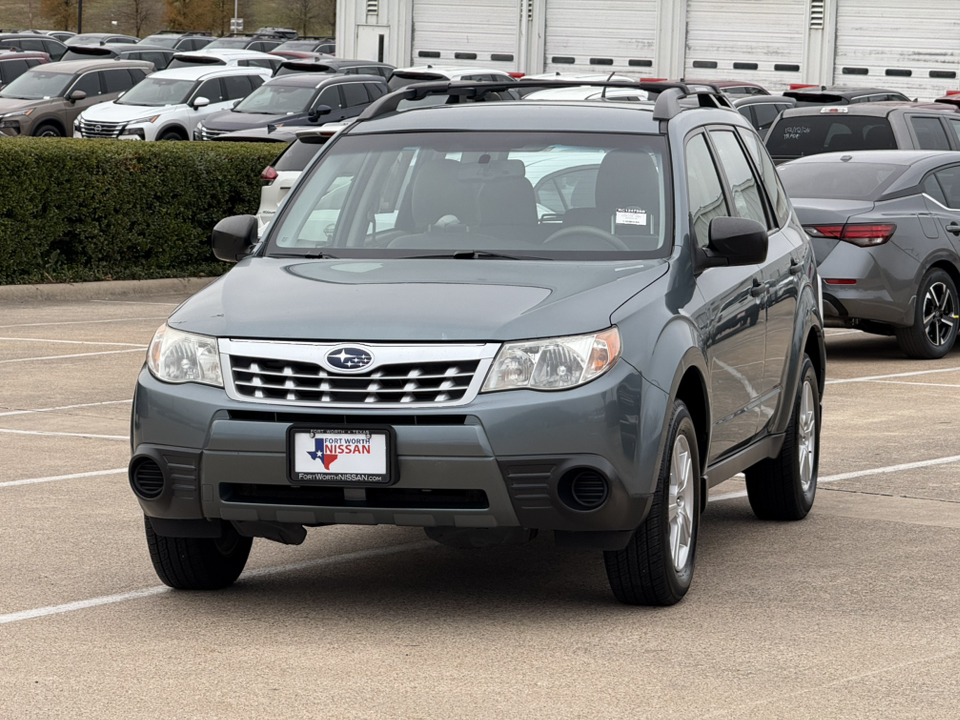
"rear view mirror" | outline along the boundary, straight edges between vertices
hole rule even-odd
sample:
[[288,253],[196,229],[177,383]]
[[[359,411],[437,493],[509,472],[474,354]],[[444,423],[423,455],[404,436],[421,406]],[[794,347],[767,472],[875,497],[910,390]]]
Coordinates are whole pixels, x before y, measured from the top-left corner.
[[199,109],[207,106],[210,104],[210,100],[208,98],[201,96],[194,98],[190,104],[194,109]]
[[702,268],[721,266],[738,266],[764,263],[768,248],[768,236],[766,228],[757,221],[745,218],[718,217],[711,220],[709,227],[709,238],[707,248],[703,250],[703,256],[700,264]]
[[244,257],[256,243],[258,238],[258,225],[256,217],[252,215],[239,215],[226,218],[217,223],[212,232],[211,239],[211,245],[215,258],[227,262],[236,262]]
[[80,90],[75,90],[69,94],[67,99],[72,103],[83,100],[88,96],[84,91]]
[[332,112],[332,108],[328,105],[319,105],[312,109],[309,116],[312,121],[315,121],[321,116],[329,114]]

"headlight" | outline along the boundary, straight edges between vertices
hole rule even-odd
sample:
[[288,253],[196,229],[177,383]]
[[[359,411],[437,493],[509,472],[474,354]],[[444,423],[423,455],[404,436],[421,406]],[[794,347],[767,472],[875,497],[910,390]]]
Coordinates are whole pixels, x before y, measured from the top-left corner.
[[144,123],[153,123],[159,119],[160,115],[152,115],[154,116],[149,116],[130,121],[128,125]]
[[601,332],[586,335],[508,343],[501,348],[488,374],[482,390],[486,392],[524,388],[540,390],[556,390],[576,387],[597,378],[611,368],[620,356],[621,343],[618,329],[614,327]]
[[195,382],[223,387],[217,338],[178,331],[164,324],[157,331],[148,349],[147,362],[150,371],[160,380],[173,383]]
[[145,139],[145,133],[143,128],[135,128],[125,127],[119,134],[122,136],[134,136],[140,138],[141,140]]

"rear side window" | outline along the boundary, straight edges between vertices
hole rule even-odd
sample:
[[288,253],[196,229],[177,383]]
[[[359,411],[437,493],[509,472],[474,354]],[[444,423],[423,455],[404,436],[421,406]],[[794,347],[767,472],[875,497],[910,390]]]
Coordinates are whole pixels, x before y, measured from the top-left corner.
[[251,91],[251,86],[246,76],[229,76],[221,78],[225,88],[225,100],[235,100],[245,98]]
[[956,140],[960,143],[960,120],[956,120],[948,118],[948,124],[954,134]]
[[696,134],[687,144],[685,153],[686,163],[688,200],[692,231],[699,247],[706,247],[709,239],[709,223],[713,218],[729,216],[722,189],[722,185],[710,152],[703,134]]
[[124,69],[117,69],[104,71],[103,76],[106,93],[110,93],[123,92],[130,89],[134,84],[129,73]]
[[800,164],[785,164],[780,169],[780,175],[788,192],[792,197],[817,198],[829,198],[851,200],[876,200],[904,170],[905,166],[876,163],[863,163],[859,162],[841,163],[834,162],[826,163],[811,162]]
[[58,42],[51,40],[43,40],[41,50],[50,54],[51,60],[55,61],[61,58],[66,51],[66,46]]
[[322,147],[326,139],[319,138],[315,139],[311,138],[312,142],[305,142],[300,139],[293,141],[276,160],[272,165],[277,172],[290,171],[301,172]]
[[934,175],[942,191],[943,196],[946,200],[945,205],[951,208],[960,208],[960,167],[954,166],[937,171]]
[[127,71],[131,79],[132,85],[136,85],[138,83],[146,77],[146,72],[139,68],[129,68]]
[[773,123],[781,111],[785,108],[790,106],[780,104],[770,103],[763,103],[752,106],[755,115],[754,120],[754,124],[758,131],[765,133]]
[[344,107],[348,108],[365,105],[370,101],[362,83],[346,83],[341,86],[344,96]]
[[46,49],[42,40],[33,38],[21,38],[16,41],[21,49],[27,51],[31,51],[46,52]]
[[918,142],[919,149],[942,150],[950,150],[950,145],[946,133],[939,118],[929,117],[918,117],[916,116],[911,118],[911,123]]
[[770,155],[781,158],[799,157],[826,152],[839,152],[870,149],[896,149],[896,142],[889,121],[885,118],[830,113],[824,115],[781,117],[772,128],[766,142]]
[[751,168],[746,156],[733,131],[723,131],[711,130],[710,134],[718,153],[720,163],[729,184],[734,205],[739,216],[757,221],[762,225],[769,228],[762,195],[758,181]]
[[948,206],[947,200],[940,185],[935,176],[931,174],[926,179],[924,183],[924,192],[942,205]]
[[4,83],[8,83],[22,74],[29,68],[27,61],[20,59],[3,61],[0,65],[0,78]]

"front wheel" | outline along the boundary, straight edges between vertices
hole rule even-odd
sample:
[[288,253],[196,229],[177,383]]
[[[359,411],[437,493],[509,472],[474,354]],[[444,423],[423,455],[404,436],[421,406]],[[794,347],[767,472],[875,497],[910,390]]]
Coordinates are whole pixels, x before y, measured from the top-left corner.
[[821,409],[817,378],[811,359],[805,354],[802,361],[800,383],[780,453],[776,458],[762,460],[745,471],[748,498],[755,515],[761,520],[799,520],[804,518],[812,507],[817,487]]
[[239,577],[246,563],[252,544],[252,538],[239,535],[231,523],[222,522],[223,532],[220,538],[177,538],[158,535],[154,530],[148,517],[144,517],[149,552],[155,571],[162,582],[175,589],[192,590],[216,590],[229,586]]
[[34,136],[39,137],[63,137],[63,134],[56,125],[50,123],[46,123],[39,126],[35,131]]
[[933,359],[943,357],[953,347],[958,331],[958,310],[957,289],[950,275],[941,269],[935,268],[928,272],[922,279],[917,293],[914,324],[910,327],[896,328],[896,338],[903,352],[912,358]]
[[181,134],[175,131],[167,131],[158,138],[159,141],[181,141],[185,139]]
[[624,550],[604,552],[604,559],[609,582],[614,595],[622,603],[634,605],[666,606],[675,604],[685,595],[692,581],[699,526],[700,491],[700,464],[695,428],[684,402],[677,400],[674,405],[657,486],[650,512]]

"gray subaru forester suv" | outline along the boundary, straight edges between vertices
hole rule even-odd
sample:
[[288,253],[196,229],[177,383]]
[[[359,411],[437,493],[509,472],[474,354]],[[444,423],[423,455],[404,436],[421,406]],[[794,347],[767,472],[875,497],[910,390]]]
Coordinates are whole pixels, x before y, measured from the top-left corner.
[[441,83],[410,86],[379,100],[325,147],[301,177],[261,239],[252,215],[223,219],[213,231],[213,253],[237,267],[180,306],[157,332],[136,388],[129,478],[144,513],[151,557],[160,579],[176,589],[210,589],[228,586],[241,574],[254,536],[300,544],[308,528],[334,524],[420,526],[437,541],[465,548],[524,541],[550,530],[559,546],[603,551],[612,593],[625,604],[670,605],[684,597],[693,576],[700,515],[711,487],[743,471],[752,508],[762,519],[797,520],[811,509],[816,488],[825,357],[815,257],[762,143],[747,121],[710,89],[663,83],[607,84],[645,90],[656,102],[482,102],[499,83]]

